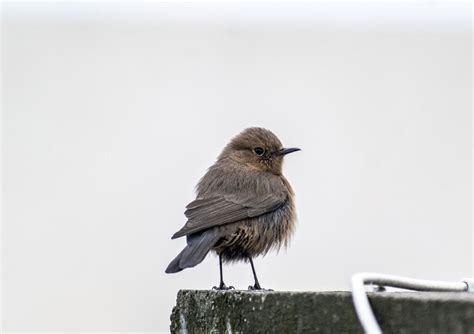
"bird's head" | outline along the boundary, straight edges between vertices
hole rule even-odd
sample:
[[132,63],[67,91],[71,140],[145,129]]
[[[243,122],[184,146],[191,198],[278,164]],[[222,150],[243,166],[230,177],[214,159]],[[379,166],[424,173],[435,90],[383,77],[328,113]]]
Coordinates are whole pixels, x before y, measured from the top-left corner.
[[254,127],[246,129],[236,136],[230,142],[223,150],[217,160],[230,159],[236,162],[244,164],[249,167],[260,171],[269,172],[279,175],[282,173],[282,169],[283,157],[287,154],[301,150],[298,148],[284,148],[277,136],[270,131],[263,128]]

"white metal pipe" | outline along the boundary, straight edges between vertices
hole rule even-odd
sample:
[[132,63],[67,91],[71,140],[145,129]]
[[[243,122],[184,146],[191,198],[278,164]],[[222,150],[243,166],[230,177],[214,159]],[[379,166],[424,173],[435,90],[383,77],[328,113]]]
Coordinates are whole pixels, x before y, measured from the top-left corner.
[[468,280],[461,282],[450,282],[423,280],[397,276],[374,273],[360,273],[353,275],[351,281],[352,297],[356,313],[366,334],[382,334],[382,331],[372,311],[365,288],[365,284],[371,284],[422,291],[466,291],[470,290],[470,283]]

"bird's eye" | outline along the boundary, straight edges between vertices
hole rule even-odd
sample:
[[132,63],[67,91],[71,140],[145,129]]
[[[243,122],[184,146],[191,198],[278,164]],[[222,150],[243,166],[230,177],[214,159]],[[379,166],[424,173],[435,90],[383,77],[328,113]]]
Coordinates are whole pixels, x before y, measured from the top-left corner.
[[265,152],[265,150],[263,148],[259,147],[258,147],[254,149],[255,154],[259,155],[257,156],[262,156]]

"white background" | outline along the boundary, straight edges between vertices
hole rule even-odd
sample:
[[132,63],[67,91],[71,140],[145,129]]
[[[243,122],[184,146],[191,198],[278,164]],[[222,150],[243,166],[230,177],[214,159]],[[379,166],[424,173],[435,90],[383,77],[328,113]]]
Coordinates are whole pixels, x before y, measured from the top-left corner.
[[[471,191],[471,12],[469,6],[429,3],[414,5],[201,5],[113,4],[6,4],[3,9],[2,37],[3,169],[2,289],[3,329],[7,331],[168,331],[170,313],[179,289],[207,289],[218,283],[218,260],[210,255],[200,266],[169,276],[163,270],[184,245],[184,240],[170,240],[170,236],[184,224],[184,206],[194,198],[193,187],[229,139],[247,126],[264,126],[275,132],[286,145],[304,149],[286,158],[285,173],[296,191],[299,224],[290,249],[255,261],[262,285],[278,290],[320,290],[347,289],[350,275],[364,270],[430,279],[456,280],[472,274]],[[252,281],[250,266],[240,264],[225,268],[226,283],[245,289]]]

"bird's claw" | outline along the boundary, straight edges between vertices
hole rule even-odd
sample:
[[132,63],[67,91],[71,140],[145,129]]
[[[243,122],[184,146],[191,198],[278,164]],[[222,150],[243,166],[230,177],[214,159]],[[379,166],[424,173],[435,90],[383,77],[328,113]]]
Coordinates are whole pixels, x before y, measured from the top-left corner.
[[222,283],[218,286],[215,286],[211,289],[216,290],[231,290],[236,289],[232,286],[226,286],[226,285]]
[[248,290],[255,291],[275,291],[272,289],[266,289],[262,288],[259,284],[255,284],[255,285],[252,286],[252,285],[248,287]]

